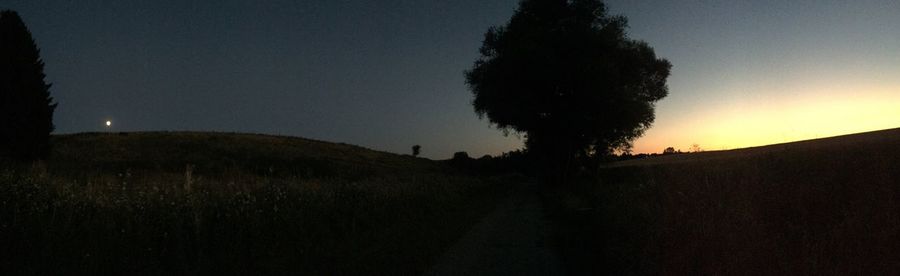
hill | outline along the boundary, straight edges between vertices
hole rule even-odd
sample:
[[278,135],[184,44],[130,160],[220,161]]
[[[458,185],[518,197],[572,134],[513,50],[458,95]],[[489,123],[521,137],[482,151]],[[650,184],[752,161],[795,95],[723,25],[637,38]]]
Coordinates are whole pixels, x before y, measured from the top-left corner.
[[604,168],[632,166],[644,166],[699,161],[708,161],[738,158],[744,158],[768,154],[779,154],[794,151],[831,151],[843,148],[852,149],[875,148],[882,147],[889,149],[900,142],[900,128],[852,134],[823,138],[776,144],[730,150],[706,151],[695,153],[662,155],[638,159],[628,160],[605,164]]
[[396,173],[405,170],[419,172],[440,170],[438,163],[427,159],[376,151],[353,145],[327,142],[295,137],[254,134],[195,132],[136,132],[132,133],[87,133],[52,136],[53,152],[48,165],[61,170],[116,170],[127,169],[143,171],[184,173],[185,164],[191,164],[199,171],[222,173],[228,170],[235,170],[262,176],[275,175],[282,177],[320,177],[359,178]]
[[893,256],[900,254],[900,165],[900,128],[880,131],[736,150],[672,155],[612,163],[601,167],[591,179],[555,193],[557,215],[566,226],[561,245],[569,265],[576,270],[592,274],[664,274],[839,275],[893,274],[900,269],[900,264]]
[[85,133],[52,136],[52,156],[47,162],[28,164],[5,163],[0,170],[0,270],[1,274],[308,274],[414,274],[424,272],[441,252],[470,227],[502,194],[506,181],[499,178],[486,179],[469,176],[436,161],[369,150],[361,147],[292,137],[246,134],[189,132],[146,132],[138,133]]

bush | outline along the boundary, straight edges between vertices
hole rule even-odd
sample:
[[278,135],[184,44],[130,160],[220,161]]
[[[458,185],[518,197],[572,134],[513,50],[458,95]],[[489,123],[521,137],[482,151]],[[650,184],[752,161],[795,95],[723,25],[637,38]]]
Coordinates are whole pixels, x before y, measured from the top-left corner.
[[471,159],[467,153],[468,152],[462,151],[454,153],[452,160],[461,161],[466,161]]

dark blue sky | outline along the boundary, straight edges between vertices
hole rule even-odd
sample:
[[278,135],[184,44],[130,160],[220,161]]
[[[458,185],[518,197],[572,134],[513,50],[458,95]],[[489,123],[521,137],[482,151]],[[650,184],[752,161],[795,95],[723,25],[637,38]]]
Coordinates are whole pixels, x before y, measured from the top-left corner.
[[58,133],[102,130],[105,118],[112,118],[115,130],[208,130],[271,133],[350,143],[387,151],[407,153],[413,144],[422,144],[423,156],[447,159],[454,151],[465,150],[473,154],[496,153],[517,146],[518,140],[504,137],[474,116],[461,73],[473,63],[484,31],[491,25],[502,24],[512,13],[517,1],[103,1],[26,1],[0,4],[18,11],[36,38],[45,61],[48,80],[54,84],[51,92],[60,104],[55,117]]
[[[105,120],[112,119],[116,131],[163,130],[204,130],[270,133],[349,143],[392,152],[408,153],[412,144],[420,144],[425,157],[442,159],[464,150],[475,156],[494,154],[522,146],[516,137],[506,137],[473,114],[462,72],[473,64],[486,28],[505,23],[517,6],[517,0],[393,1],[108,1],[0,1],[0,7],[17,10],[28,25],[42,51],[51,92],[59,103],[55,119],[58,133],[101,131]],[[612,12],[630,17],[632,37],[647,41],[674,64],[669,97],[659,103],[657,126],[637,143],[637,151],[654,151],[670,144],[682,149],[694,142],[715,147],[747,146],[731,136],[746,136],[724,126],[747,124],[740,118],[767,118],[807,102],[803,95],[827,93],[800,84],[829,78],[849,87],[831,94],[843,95],[863,87],[876,87],[896,96],[900,29],[900,5],[891,1],[609,1]],[[751,114],[759,105],[776,106],[775,113]],[[899,99],[872,94],[879,102],[900,103]],[[708,118],[730,118],[738,121],[710,122]],[[873,80],[854,75],[884,76]],[[741,116],[729,113],[736,108]]]

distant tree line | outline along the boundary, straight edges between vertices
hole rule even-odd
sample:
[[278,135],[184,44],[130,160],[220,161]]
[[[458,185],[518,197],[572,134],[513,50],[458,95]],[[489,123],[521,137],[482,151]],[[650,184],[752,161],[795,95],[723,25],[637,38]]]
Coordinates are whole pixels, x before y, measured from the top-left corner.
[[528,175],[534,175],[535,167],[540,165],[528,157],[527,150],[515,150],[513,151],[505,152],[497,156],[485,155],[477,159],[469,157],[468,153],[463,151],[454,153],[453,157],[445,162],[458,169],[471,173],[487,175],[518,173]]
[[607,161],[622,161],[626,160],[646,158],[667,155],[680,154],[693,153],[697,153],[705,151],[697,144],[692,144],[689,151],[685,152],[679,149],[675,149],[674,147],[668,147],[664,149],[661,153],[647,153],[633,154],[629,152],[623,152],[618,155],[610,156],[612,157],[607,158]]

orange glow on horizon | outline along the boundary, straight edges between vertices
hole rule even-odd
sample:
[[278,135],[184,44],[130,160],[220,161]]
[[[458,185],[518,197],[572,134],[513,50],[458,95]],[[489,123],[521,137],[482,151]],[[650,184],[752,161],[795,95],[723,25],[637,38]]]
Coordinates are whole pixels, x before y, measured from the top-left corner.
[[651,129],[634,143],[633,153],[658,153],[669,146],[685,151],[689,150],[692,144],[697,144],[705,150],[718,150],[750,147],[812,139],[900,127],[900,88],[882,89],[869,89],[862,90],[842,89],[818,89],[815,93],[798,96],[774,103],[765,101],[743,102],[734,106],[711,108],[688,118],[691,123],[667,121],[665,116],[659,116],[657,121]]

